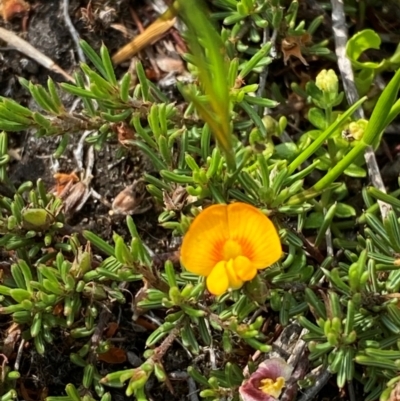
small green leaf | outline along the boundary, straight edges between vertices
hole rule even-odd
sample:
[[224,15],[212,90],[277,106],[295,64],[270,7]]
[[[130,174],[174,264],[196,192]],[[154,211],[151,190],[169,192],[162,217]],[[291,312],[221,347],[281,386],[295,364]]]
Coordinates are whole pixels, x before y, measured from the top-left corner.
[[106,76],[102,75],[108,80],[108,82],[115,86],[117,85],[117,81],[112,61],[107,48],[103,43],[100,50],[100,53],[102,62],[105,72]]
[[351,206],[347,204],[338,202],[340,203],[337,203],[336,211],[335,215],[338,217],[343,218],[348,218],[356,215],[356,213],[355,209]]
[[16,302],[20,303],[24,300],[29,299],[31,298],[31,294],[30,292],[26,290],[21,288],[16,288],[18,289],[13,289],[10,291],[10,295]]
[[26,229],[35,230],[40,230],[38,231],[46,230],[52,222],[53,220],[52,216],[44,209],[27,209],[22,212],[22,223]]
[[[400,85],[400,68],[392,78],[380,96],[376,104],[364,133],[363,140],[367,145],[373,145],[375,149],[376,149],[380,141],[381,135],[383,131],[390,122],[389,117],[394,119],[395,115],[392,111],[392,107],[398,103],[396,102]],[[399,112],[398,108],[395,112]]]
[[375,76],[375,74],[374,69],[368,68],[364,68],[356,75],[355,76],[355,82],[357,89],[358,92],[360,96],[364,96],[367,95],[370,89]]
[[380,63],[368,62],[359,62],[358,60],[363,52],[369,49],[379,49],[380,47],[381,41],[380,37],[375,31],[370,29],[366,29],[357,33],[351,38],[348,40],[346,48],[346,55],[351,61],[354,66],[360,69],[367,68],[376,69],[380,67],[384,61]]
[[345,169],[344,173],[348,176],[356,178],[362,178],[366,177],[367,174],[365,169],[356,165],[357,164],[351,164],[350,166]]
[[103,64],[102,60],[95,51],[86,41],[82,40],[81,39],[80,44],[80,45],[83,51],[99,72],[106,78],[107,74]]
[[282,143],[277,145],[274,147],[276,156],[280,159],[285,160],[292,160],[297,156],[299,151],[297,145],[293,142],[285,142],[287,143]]
[[324,220],[324,216],[322,212],[312,212],[307,217],[305,221],[304,228],[307,229],[313,229],[320,228]]
[[13,122],[4,120],[0,120],[0,130],[15,132],[21,131],[29,129],[29,126],[20,124]]
[[317,108],[314,107],[309,110],[308,115],[308,120],[317,128],[323,130],[327,128],[327,121],[325,115],[321,109]]
[[59,85],[66,91],[71,94],[76,96],[90,99],[94,99],[101,98],[90,91],[76,86],[71,84],[63,83]]
[[107,254],[108,255],[115,256],[115,251],[113,247],[98,236],[93,233],[89,231],[85,230],[84,232],[83,230],[83,236],[95,246],[103,252]]

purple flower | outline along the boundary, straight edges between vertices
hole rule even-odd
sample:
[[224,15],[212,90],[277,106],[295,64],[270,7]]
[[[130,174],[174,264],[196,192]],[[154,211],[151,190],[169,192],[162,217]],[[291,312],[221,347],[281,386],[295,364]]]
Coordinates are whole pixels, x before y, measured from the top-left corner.
[[290,378],[293,368],[280,358],[271,358],[273,359],[268,359],[261,363],[256,371],[251,375],[249,379],[240,386],[239,391],[243,401],[276,401],[280,396],[282,390],[285,386],[286,381]]

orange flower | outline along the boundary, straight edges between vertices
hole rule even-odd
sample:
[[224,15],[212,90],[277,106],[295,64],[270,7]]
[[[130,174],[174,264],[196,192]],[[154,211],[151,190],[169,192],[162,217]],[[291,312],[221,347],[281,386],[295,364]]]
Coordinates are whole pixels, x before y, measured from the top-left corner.
[[181,263],[190,272],[207,277],[207,286],[210,292],[216,295],[223,294],[228,288],[237,289],[241,287],[245,281],[251,281],[256,275],[258,270],[263,269],[278,261],[283,253],[278,233],[270,219],[258,209],[250,205],[238,202],[228,205],[214,205],[204,210],[195,218],[183,240],[181,251]]

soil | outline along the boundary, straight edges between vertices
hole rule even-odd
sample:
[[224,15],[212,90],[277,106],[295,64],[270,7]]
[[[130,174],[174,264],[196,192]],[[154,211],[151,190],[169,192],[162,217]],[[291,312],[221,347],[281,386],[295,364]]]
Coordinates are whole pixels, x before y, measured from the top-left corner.
[[[56,137],[37,138],[33,132],[10,134],[10,147],[17,156],[11,164],[9,174],[15,186],[27,181],[35,182],[40,178],[51,188],[55,182],[53,176],[55,172],[68,173],[76,171],[78,167],[73,155],[80,136],[72,136],[69,144],[61,159],[56,161],[51,156],[57,148],[60,138]],[[76,49],[69,33],[64,24],[62,14],[62,2],[44,2],[35,5],[29,16],[28,31],[21,34],[34,46],[67,71],[73,71],[79,64],[75,57]],[[144,156],[134,151],[125,151],[125,157],[120,157],[121,146],[116,142],[108,144],[96,153],[91,187],[110,203],[118,193],[141,177],[143,173],[151,171],[151,166]],[[10,97],[36,111],[38,107],[27,91],[19,85],[18,78],[23,77],[35,83],[45,84],[49,76],[57,82],[63,82],[62,78],[13,50],[6,50],[3,55],[4,61],[0,66],[0,95]],[[69,222],[74,229],[89,229],[107,239],[111,239],[114,230],[123,235],[125,230],[124,218],[120,216],[111,217],[109,213],[110,209],[94,198],[90,198],[78,213],[74,213]],[[86,40],[97,51],[103,42],[112,53],[127,42],[119,32],[112,29],[98,29],[91,31],[86,23],[78,19],[81,7],[88,6],[87,2],[74,1],[70,1],[70,16],[76,16],[73,22],[82,39]],[[158,227],[155,211],[150,209],[145,215],[135,216],[135,221],[145,242],[149,243],[154,251],[168,248],[167,232],[154,227]],[[117,1],[115,5],[115,16],[127,14],[127,2]],[[70,95],[60,91],[65,108],[71,108],[75,99]],[[9,29],[19,32],[22,27],[17,23],[4,25]],[[85,151],[83,165],[87,156]]]

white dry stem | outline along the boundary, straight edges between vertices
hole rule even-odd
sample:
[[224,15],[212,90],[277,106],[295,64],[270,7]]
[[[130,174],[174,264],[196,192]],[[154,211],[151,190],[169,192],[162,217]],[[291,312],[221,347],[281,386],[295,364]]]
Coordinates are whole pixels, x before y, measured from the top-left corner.
[[[335,41],[335,51],[338,58],[338,65],[341,75],[345,91],[346,97],[350,105],[356,102],[359,98],[359,96],[354,81],[354,76],[350,60],[346,57],[346,46],[348,35],[345,16],[343,0],[331,0],[332,10],[332,24]],[[365,151],[364,155],[370,179],[374,187],[385,193],[386,191],[375,156],[373,148],[369,145]],[[388,213],[391,209],[390,205],[379,200],[378,202],[383,220],[387,217]],[[354,113],[359,119],[364,117],[363,109],[360,107]]]
[[100,202],[105,206],[110,209],[112,209],[112,204],[105,198],[92,188],[91,191],[91,197]]
[[[325,236],[327,251],[327,255],[334,257],[333,242],[332,234],[330,226],[329,226],[326,231]],[[327,209],[325,208],[323,208],[323,212],[324,216],[326,215],[327,211]]]
[[78,171],[82,171],[84,170],[83,163],[83,153],[85,141],[88,136],[94,132],[95,131],[90,130],[86,130],[83,134],[80,139],[77,146],[74,150],[73,153],[78,169]]
[[67,28],[75,44],[79,60],[81,63],[85,63],[86,61],[84,54],[80,46],[79,39],[80,41],[79,35],[72,22],[69,13],[69,0],[63,0],[63,17]]
[[0,27],[0,39],[8,43],[9,46],[12,47],[30,58],[34,60],[39,64],[46,68],[63,76],[67,81],[74,82],[73,76],[71,76],[51,59],[42,53],[29,43],[12,32],[4,28]]
[[309,401],[313,400],[316,396],[325,386],[331,377],[332,375],[328,370],[327,368],[322,368],[322,364],[321,367],[321,373],[317,376],[313,385],[313,386],[304,391],[302,396],[300,397],[298,401]]
[[308,365],[306,353],[307,349],[307,343],[301,338],[310,332],[306,329],[303,329],[300,334],[296,344],[293,349],[287,361],[288,364],[293,367],[293,371],[292,376],[286,386],[280,399],[283,401],[293,401],[293,395],[297,393],[298,389],[297,380],[303,378],[306,371]]
[[92,144],[88,149],[87,156],[85,172],[85,179],[87,180],[91,178],[92,176],[94,165],[95,157],[94,148]]
[[21,361],[23,352],[24,351],[25,341],[26,340],[22,339],[18,348],[17,355],[14,366],[14,370],[17,371],[19,371]]
[[292,351],[290,356],[287,361],[288,364],[294,367],[298,364],[299,360],[303,357],[304,359],[304,351],[306,350],[306,346],[307,346],[306,342],[302,339],[304,335],[308,334],[310,332],[306,329],[303,329],[300,334],[296,344]]
[[[273,59],[277,58],[276,41],[278,33],[278,29],[274,29],[271,38],[269,35],[269,28],[264,28],[263,33],[263,46],[269,41],[271,42],[271,49],[269,53],[270,57]],[[259,86],[257,92],[257,97],[263,97],[263,92],[265,88],[269,71],[268,65],[264,67],[264,68],[260,75],[259,80]],[[269,111],[266,107],[264,110],[264,114],[268,114]]]

